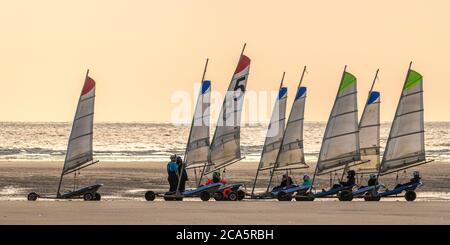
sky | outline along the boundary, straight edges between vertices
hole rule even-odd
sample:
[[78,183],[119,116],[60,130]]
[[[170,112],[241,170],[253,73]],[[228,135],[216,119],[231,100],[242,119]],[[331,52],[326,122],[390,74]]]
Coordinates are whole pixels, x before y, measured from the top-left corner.
[[[0,121],[68,121],[72,120],[86,70],[90,68],[90,75],[97,81],[95,121],[133,122],[146,121],[171,121],[171,112],[179,105],[172,100],[177,91],[184,91],[193,96],[190,103],[194,104],[206,57],[210,59],[206,77],[212,81],[212,90],[221,93],[225,91],[236,65],[243,44],[247,43],[245,54],[252,59],[247,89],[257,93],[277,90],[282,72],[286,72],[285,85],[289,87],[288,105],[291,105],[302,67],[307,64],[308,71],[303,84],[308,87],[305,121],[324,121],[328,118],[344,66],[358,78],[359,107],[361,112],[376,69],[380,68],[379,79],[375,87],[381,92],[382,108],[381,121],[392,120],[409,63],[413,60],[413,68],[424,75],[425,121],[450,121],[450,77],[447,73],[450,66],[450,1],[389,0],[367,1],[353,0],[331,1],[300,1],[229,0],[225,1],[193,0],[138,1],[96,0],[61,1],[57,0],[26,1],[20,0],[10,1],[0,0]],[[257,118],[263,121],[270,117],[271,101],[261,107],[268,108],[266,114]]]

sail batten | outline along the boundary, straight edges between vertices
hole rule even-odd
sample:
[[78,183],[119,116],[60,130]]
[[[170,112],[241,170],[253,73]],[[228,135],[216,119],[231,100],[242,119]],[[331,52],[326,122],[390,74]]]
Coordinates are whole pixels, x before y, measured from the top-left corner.
[[236,161],[242,159],[240,145],[240,127],[241,115],[250,67],[251,60],[246,55],[241,54],[237,67],[231,80],[223,102],[215,132],[210,147],[210,157],[208,165],[206,167],[207,173],[212,168],[217,169]]
[[319,174],[327,170],[339,167],[360,160],[359,145],[359,139],[357,97],[357,80],[355,76],[348,72],[344,71],[332,110],[329,117],[323,138],[318,161],[316,168],[317,174]]
[[95,82],[91,77],[87,76],[79,99],[74,119],[73,121],[71,133],[69,139],[63,170],[63,174],[75,169],[79,168],[93,160],[93,121],[94,113],[95,91]]
[[393,122],[392,123],[387,143],[379,171],[382,173],[406,167],[417,163],[426,161],[425,156],[424,129],[424,118],[423,113],[424,109],[423,102],[423,78],[421,74],[413,70],[409,69],[403,87]]

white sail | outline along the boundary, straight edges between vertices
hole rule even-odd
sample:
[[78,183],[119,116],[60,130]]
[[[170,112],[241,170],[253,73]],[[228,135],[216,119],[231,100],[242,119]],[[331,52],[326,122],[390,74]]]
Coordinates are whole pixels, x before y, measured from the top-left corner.
[[417,163],[425,161],[424,127],[423,102],[423,79],[422,75],[413,70],[409,70],[406,78],[393,122],[391,128],[382,161],[380,171],[381,173],[393,170]]
[[304,115],[306,98],[306,94],[307,90],[306,87],[299,87],[297,90],[296,96],[291,110],[284,134],[281,147],[277,157],[276,163],[277,169],[288,167],[288,166],[298,164],[305,164],[305,160],[303,142],[303,135]]
[[246,55],[241,55],[239,62],[228,88],[221,110],[216,128],[216,130],[211,143],[210,152],[210,162],[208,165],[207,171],[213,166],[215,168],[219,168],[223,165],[241,159],[240,138],[240,123],[241,115],[249,72],[251,60]]
[[354,169],[360,172],[373,172],[378,170],[380,163],[380,93],[377,91],[370,91],[363,113],[360,120],[359,127],[359,137],[361,161],[367,162],[362,164],[356,165]]
[[280,147],[283,136],[285,125],[286,104],[287,100],[287,87],[281,87],[278,94],[277,99],[274,106],[271,118],[268,128],[265,140],[259,165],[259,169],[264,169],[274,167],[276,160]]
[[87,76],[80,96],[68,144],[63,170],[63,174],[69,171],[77,168],[93,160],[93,122],[94,112],[95,90],[95,82],[91,77]]
[[209,149],[210,145],[209,138],[210,114],[210,105],[211,83],[208,79],[202,82],[200,92],[195,109],[194,114],[187,145],[185,156],[185,165],[187,168],[198,167],[202,166],[208,161]]
[[319,174],[327,170],[346,165],[354,161],[359,161],[360,159],[359,147],[358,124],[357,95],[357,80],[355,76],[349,73],[344,71],[336,98],[325,130],[317,165],[317,173]]

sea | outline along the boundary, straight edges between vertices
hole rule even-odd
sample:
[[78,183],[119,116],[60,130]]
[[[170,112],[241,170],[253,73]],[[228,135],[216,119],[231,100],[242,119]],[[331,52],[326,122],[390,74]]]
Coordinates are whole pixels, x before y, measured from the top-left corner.
[[[166,161],[171,154],[183,155],[185,148],[190,126],[184,124],[162,123],[149,122],[141,123],[96,122],[94,128],[94,154],[96,159],[104,161],[143,161],[147,162],[158,161]],[[67,122],[0,122],[0,161],[64,161],[68,138],[70,133],[71,123]],[[425,136],[427,158],[442,162],[450,162],[450,122],[426,122],[425,127]],[[268,124],[250,123],[241,126],[241,148],[244,161],[254,162],[259,160],[262,147]],[[326,122],[305,122],[304,139],[306,162],[313,162],[317,160]],[[381,141],[382,151],[389,133],[390,123],[382,123],[381,130]]]

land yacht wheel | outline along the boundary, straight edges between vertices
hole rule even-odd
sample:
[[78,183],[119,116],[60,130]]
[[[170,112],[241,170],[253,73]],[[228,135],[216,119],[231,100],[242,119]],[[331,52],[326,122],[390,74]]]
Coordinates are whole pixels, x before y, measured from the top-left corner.
[[405,197],[406,201],[413,201],[415,200],[417,196],[415,192],[416,191],[410,190],[405,193]]
[[101,199],[101,194],[97,193],[95,193],[95,199],[93,200],[98,201],[102,200]]
[[311,193],[305,193],[307,194],[297,195],[295,196],[295,200],[298,201],[314,201],[315,199],[314,195]]
[[151,191],[147,191],[145,194],[145,199],[148,201],[152,201],[154,200],[156,196],[155,192]]
[[214,196],[213,196],[216,201],[222,201],[224,198],[224,194],[222,192],[218,191],[215,193],[214,192]]
[[28,194],[27,199],[29,201],[36,201],[38,198],[38,194],[34,192],[32,192]]
[[83,199],[86,201],[90,201],[94,200],[95,197],[93,193],[89,192],[88,192],[83,195]]
[[202,191],[200,194],[200,199],[203,201],[209,201],[209,200],[211,196],[211,194],[207,191]]
[[238,194],[234,191],[232,191],[228,193],[227,199],[230,201],[237,201],[238,199]]
[[282,191],[278,193],[277,198],[280,201],[291,201],[292,199],[292,195],[289,194],[283,191]]
[[344,190],[340,192],[338,196],[339,201],[352,201],[353,199],[353,195],[351,191],[349,190]]
[[238,197],[238,201],[240,201],[244,199],[245,197],[245,192],[242,190],[238,190],[237,193]]

